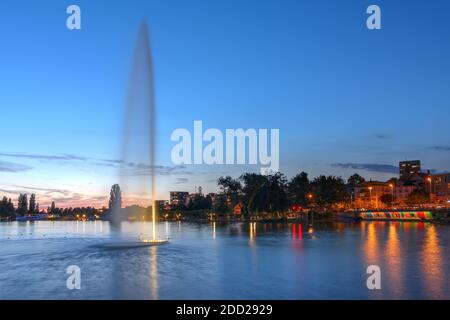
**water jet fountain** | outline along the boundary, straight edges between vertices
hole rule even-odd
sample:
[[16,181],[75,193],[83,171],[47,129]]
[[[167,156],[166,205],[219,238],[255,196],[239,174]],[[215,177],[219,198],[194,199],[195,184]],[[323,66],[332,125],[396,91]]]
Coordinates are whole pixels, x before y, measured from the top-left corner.
[[[155,245],[167,243],[168,239],[157,238],[156,217],[156,166],[155,162],[156,156],[156,121],[152,59],[147,25],[144,21],[140,27],[137,39],[134,57],[132,63],[125,106],[124,123],[122,138],[122,145],[120,165],[120,178],[122,189],[126,191],[130,200],[145,207],[151,206],[152,234],[148,236],[142,234],[138,236],[137,246]],[[113,225],[119,226],[122,219],[120,209],[113,213]]]

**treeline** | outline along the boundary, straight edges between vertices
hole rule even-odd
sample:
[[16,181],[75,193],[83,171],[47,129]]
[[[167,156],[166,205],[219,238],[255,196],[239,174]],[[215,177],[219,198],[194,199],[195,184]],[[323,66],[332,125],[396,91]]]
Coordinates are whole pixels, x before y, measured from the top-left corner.
[[[36,195],[32,193],[28,199],[28,194],[21,194],[18,196],[17,207],[15,207],[11,199],[4,196],[0,202],[0,218],[13,218],[17,216],[21,216],[29,214],[35,214],[44,213],[44,211],[39,208],[39,204],[36,199]],[[52,201],[51,206],[47,208],[47,213],[64,217],[76,217],[77,215],[89,217],[100,214],[101,211],[93,207],[78,207],[60,208],[56,207],[55,203],[56,202]]]
[[0,202],[0,217],[6,218],[11,217],[15,217],[16,215],[35,214],[40,212],[39,205],[36,201],[36,195],[32,193],[29,199],[27,194],[20,194],[18,197],[17,207],[16,209],[11,199],[4,196]]
[[269,175],[264,175],[256,173],[246,173],[235,179],[229,176],[221,177],[216,181],[221,191],[212,198],[210,196],[196,195],[191,198],[187,206],[179,206],[174,209],[194,210],[211,209],[215,212],[224,214],[233,212],[236,205],[240,205],[243,215],[254,215],[260,213],[270,213],[274,214],[286,212],[293,204],[304,206],[316,206],[330,209],[345,202],[349,202],[351,192],[357,184],[364,182],[364,178],[357,174],[352,175],[346,182],[341,177],[321,175],[311,180],[306,172],[301,172],[289,180],[284,174],[280,173]]
[[234,179],[229,176],[218,178],[218,185],[221,191],[217,196],[215,200],[214,209],[219,212],[228,212],[232,211],[235,205],[239,204],[244,214],[251,215],[262,213],[268,213],[277,214],[286,212],[291,205],[310,206],[318,206],[324,208],[330,208],[345,201],[349,197],[348,189],[364,179],[357,175],[352,176],[346,183],[341,177],[322,175],[310,180],[307,173],[301,172],[289,180],[284,174],[280,173],[269,175],[264,175],[256,173],[246,173],[242,175],[237,179]]
[[[189,203],[185,204],[180,203],[175,205],[171,205],[171,210],[178,211],[180,210],[185,211],[192,211],[201,210],[212,209],[213,205],[213,198],[209,195],[195,194],[190,197],[188,202]],[[160,207],[159,210],[162,210],[162,207]]]

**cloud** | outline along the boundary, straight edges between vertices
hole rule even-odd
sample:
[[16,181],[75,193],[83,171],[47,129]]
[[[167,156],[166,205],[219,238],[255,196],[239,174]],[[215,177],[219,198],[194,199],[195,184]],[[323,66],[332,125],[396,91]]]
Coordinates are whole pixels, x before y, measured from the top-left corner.
[[428,172],[428,171],[432,174],[444,174],[448,173],[448,170],[436,169],[423,169],[420,171],[424,172]]
[[392,135],[391,134],[383,133],[377,133],[373,136],[377,139],[392,139]]
[[26,171],[32,169],[32,167],[16,163],[8,162],[4,161],[0,161],[0,172],[19,172]]
[[6,189],[0,188],[0,192],[2,192],[10,194],[19,194],[20,192],[13,190]]
[[[152,165],[144,163],[127,162],[120,159],[102,159],[90,157],[73,155],[74,154],[62,154],[52,155],[40,154],[16,153],[0,152],[0,156],[6,157],[27,159],[31,160],[35,160],[73,162],[83,162],[89,165],[101,167],[115,168],[121,170],[122,170],[122,175],[140,176],[151,175],[152,170],[157,175],[185,174],[190,175],[194,173],[186,170],[183,170],[186,166],[174,166]],[[7,162],[0,162],[0,171],[13,172],[22,171],[31,169],[31,167],[21,165],[17,165]]]
[[71,191],[63,189],[48,188],[42,187],[33,187],[18,185],[10,185],[11,189],[6,189],[2,188],[1,187],[0,192],[5,192],[11,194],[20,194],[35,193],[41,196],[44,200],[49,198],[58,197],[67,197],[71,195],[72,193]]
[[29,190],[33,191],[42,192],[47,195],[56,194],[61,194],[65,195],[70,193],[70,191],[69,190],[61,189],[50,188],[38,187],[33,187],[17,185],[13,185],[13,187],[19,188],[23,190]]
[[450,150],[450,146],[433,146],[430,148],[436,151],[440,151],[449,152]]
[[66,196],[58,197],[54,197],[50,200],[55,201],[57,207],[73,207],[92,206],[97,207],[101,206],[106,205],[107,201],[109,197],[107,196],[90,196],[78,193],[73,193]]
[[107,163],[118,164],[124,163],[124,161],[123,160],[109,159],[100,159],[98,160],[103,161]]
[[189,179],[187,178],[177,178],[175,184],[184,184],[189,182]]
[[18,153],[8,153],[2,152],[1,151],[0,156],[18,158],[32,159],[41,160],[73,160],[84,161],[90,159],[87,157],[83,157],[69,154],[49,155],[36,154]]
[[331,165],[335,167],[347,169],[364,170],[372,172],[385,173],[398,173],[399,171],[399,167],[391,165],[383,164],[377,164],[357,163],[336,163]]
[[174,166],[152,165],[147,164],[130,162],[122,166],[122,175],[127,176],[150,176],[153,171],[157,175],[161,175],[163,176],[179,174],[189,175],[193,174],[193,172],[185,170],[186,167],[182,165]]
[[16,195],[36,192],[38,201],[41,205],[42,208],[46,206],[50,205],[51,201],[54,201],[58,207],[74,207],[91,206],[100,207],[106,205],[109,197],[108,195],[100,195],[84,194],[62,189],[56,189],[40,187],[32,187],[26,186],[14,185],[9,189],[0,188],[0,192],[15,196]]

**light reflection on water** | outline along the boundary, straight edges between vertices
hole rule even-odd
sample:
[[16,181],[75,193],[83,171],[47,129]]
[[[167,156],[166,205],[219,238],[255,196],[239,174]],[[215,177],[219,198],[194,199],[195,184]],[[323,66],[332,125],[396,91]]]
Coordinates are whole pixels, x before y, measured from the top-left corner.
[[[420,260],[422,265],[422,270],[425,270],[424,275],[426,287],[426,290],[433,293],[436,297],[445,295],[446,284],[445,281],[441,281],[446,278],[442,276],[444,273],[448,274],[448,270],[444,270],[443,264],[444,262],[444,258],[442,253],[443,249],[441,246],[437,230],[435,225],[428,225],[426,228],[427,231],[423,240],[423,247],[421,251],[421,256]],[[449,245],[448,240],[446,245]],[[448,253],[448,248],[446,248],[446,249]],[[448,256],[446,261],[448,262]]]
[[401,298],[402,294],[405,290],[402,282],[403,280],[401,276],[403,267],[402,264],[403,259],[402,256],[401,244],[399,238],[398,231],[398,227],[396,222],[389,224],[388,229],[388,238],[385,251],[385,254],[388,261],[386,273],[388,280],[392,285],[394,294],[397,297]]
[[158,263],[157,257],[158,249],[157,245],[149,248],[150,264],[150,271],[151,291],[151,297],[154,301],[158,299]]
[[[158,225],[159,236],[170,236],[171,240],[168,245],[129,249],[100,247],[103,243],[135,241],[140,233],[148,234],[151,229],[151,222],[123,223],[120,234],[112,230],[107,222],[90,222],[50,222],[0,223],[0,298],[45,299],[274,299],[354,299],[449,298],[449,264],[450,226],[403,222],[317,223],[313,226],[298,224],[275,224],[247,223],[223,224],[216,222],[207,224],[173,223],[164,222]],[[366,267],[373,264],[380,266],[382,275],[382,291],[371,291],[366,288]],[[66,267],[72,264],[80,266],[82,273],[82,289],[71,291],[66,288]]]

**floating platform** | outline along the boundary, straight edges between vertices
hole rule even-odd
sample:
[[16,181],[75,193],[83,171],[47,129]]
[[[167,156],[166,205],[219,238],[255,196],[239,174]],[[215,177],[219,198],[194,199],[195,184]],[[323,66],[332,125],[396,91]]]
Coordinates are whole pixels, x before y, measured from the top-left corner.
[[386,220],[391,221],[389,220],[406,221],[424,221],[433,220],[434,218],[430,211],[366,211],[362,212],[357,212],[357,219],[366,220]]
[[96,248],[111,249],[128,249],[144,247],[156,246],[169,243],[169,238],[165,239],[159,239],[161,238],[156,239],[139,236],[137,241],[130,240],[116,241],[107,242],[99,244],[92,246]]
[[140,239],[140,243],[141,242],[145,244],[151,244],[155,245],[168,243],[170,241],[167,239]]

